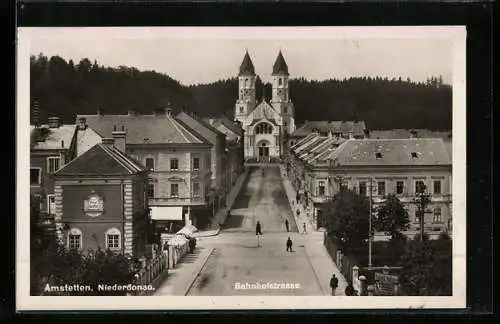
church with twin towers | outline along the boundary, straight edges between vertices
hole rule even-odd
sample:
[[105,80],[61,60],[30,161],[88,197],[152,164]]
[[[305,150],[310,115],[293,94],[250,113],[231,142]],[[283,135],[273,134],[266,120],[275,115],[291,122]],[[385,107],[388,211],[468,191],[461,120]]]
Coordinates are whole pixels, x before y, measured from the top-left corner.
[[272,96],[269,102],[263,97],[259,102],[256,97],[256,75],[253,63],[247,50],[240,66],[238,77],[239,83],[238,92],[238,98],[235,105],[234,120],[240,122],[245,133],[244,142],[243,140],[245,160],[250,161],[266,162],[279,159],[284,155],[286,135],[295,131],[294,106],[290,98],[289,89],[289,74],[288,67],[281,51],[280,50],[272,68]]

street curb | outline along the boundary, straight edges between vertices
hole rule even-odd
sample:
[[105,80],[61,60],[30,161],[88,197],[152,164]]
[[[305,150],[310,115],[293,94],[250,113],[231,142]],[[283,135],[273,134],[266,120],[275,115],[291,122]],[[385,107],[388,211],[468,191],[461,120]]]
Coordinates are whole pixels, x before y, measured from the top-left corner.
[[214,248],[213,247],[209,248],[211,249],[205,258],[205,259],[202,264],[202,265],[194,277],[186,290],[184,294],[184,296],[187,296],[193,285],[196,280],[206,264],[209,258],[212,254],[214,250]]

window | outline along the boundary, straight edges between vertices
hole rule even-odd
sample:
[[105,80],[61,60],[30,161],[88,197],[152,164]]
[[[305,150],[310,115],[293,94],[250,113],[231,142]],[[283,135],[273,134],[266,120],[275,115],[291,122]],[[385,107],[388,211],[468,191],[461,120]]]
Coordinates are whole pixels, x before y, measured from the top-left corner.
[[240,113],[243,113],[244,111],[244,107],[242,106],[240,106]]
[[325,194],[325,181],[319,181],[318,190],[318,195],[320,196],[324,196]]
[[171,184],[170,187],[170,192],[171,197],[178,197],[179,195],[179,186],[176,182],[175,184]]
[[146,168],[149,170],[154,170],[154,159],[152,158],[146,158]]
[[418,158],[418,153],[416,152],[411,152],[411,158],[413,159]]
[[383,196],[385,195],[385,181],[378,181],[377,185],[378,195]]
[[283,83],[283,79],[281,78],[278,79],[278,84],[281,86]]
[[68,234],[68,248],[71,249],[81,249],[82,247],[82,233],[79,229],[75,228],[74,228],[70,230]]
[[433,183],[433,193],[436,194],[441,194],[441,180],[434,180]]
[[146,187],[146,190],[147,198],[154,198],[155,196],[155,188],[154,183],[148,183]]
[[438,223],[442,222],[441,215],[441,208],[439,207],[435,207],[434,210],[433,222]]
[[286,105],[283,109],[283,110],[286,115],[287,111],[287,109]]
[[340,185],[340,190],[347,190],[348,188],[348,186],[347,182],[342,182]]
[[419,180],[415,181],[415,193],[419,194],[420,193],[424,193],[426,188],[423,180]]
[[58,157],[49,157],[47,158],[48,162],[48,171],[49,173],[53,173],[57,171],[60,167],[60,158]]
[[363,196],[366,196],[367,194],[367,188],[366,183],[365,181],[361,181],[360,183],[359,181],[359,194]]
[[199,170],[200,164],[200,159],[196,157],[194,158],[193,159],[193,169],[195,170]]
[[396,194],[400,195],[404,193],[404,181],[397,181],[396,184]]
[[119,230],[115,228],[110,228],[106,233],[106,248],[112,250],[119,250],[120,248],[120,238],[121,234]]
[[40,176],[41,172],[41,169],[39,168],[30,168],[30,183],[31,185],[36,184],[40,184],[41,182]]
[[415,223],[419,223],[420,222],[419,213],[421,213],[417,210],[415,210],[415,214],[414,221]]
[[200,197],[200,183],[198,182],[194,182],[193,185],[193,197]]
[[376,159],[382,159],[382,153],[380,152],[376,152],[375,155]]
[[170,169],[173,170],[178,170],[178,159],[174,158],[173,157],[170,161]]
[[47,212],[48,212],[50,216],[50,214],[54,214],[55,212],[55,195],[53,194],[48,194],[47,197]]

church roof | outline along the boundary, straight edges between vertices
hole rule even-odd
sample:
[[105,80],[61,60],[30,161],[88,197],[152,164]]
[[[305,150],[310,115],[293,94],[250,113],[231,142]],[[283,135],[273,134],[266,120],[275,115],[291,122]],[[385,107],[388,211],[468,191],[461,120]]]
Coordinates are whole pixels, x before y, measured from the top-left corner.
[[255,71],[254,66],[250,57],[247,50],[240,66],[239,73],[240,77],[242,75],[255,75]]
[[272,75],[279,74],[289,75],[288,71],[288,67],[283,56],[281,51],[280,50],[273,66],[273,70]]

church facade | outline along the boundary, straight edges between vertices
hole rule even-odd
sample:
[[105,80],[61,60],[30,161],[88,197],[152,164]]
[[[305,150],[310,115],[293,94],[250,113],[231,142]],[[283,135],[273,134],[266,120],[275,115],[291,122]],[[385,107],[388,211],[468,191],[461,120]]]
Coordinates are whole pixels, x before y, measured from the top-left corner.
[[288,67],[280,50],[273,66],[272,75],[272,97],[269,102],[263,98],[259,103],[256,99],[256,80],[257,76],[255,72],[254,66],[247,51],[240,66],[238,77],[239,81],[238,98],[235,105],[235,121],[241,122],[242,127],[245,132],[243,144],[245,160],[250,161],[266,162],[279,159],[284,155],[286,136],[295,131],[294,110],[294,106],[289,95],[289,76]]

